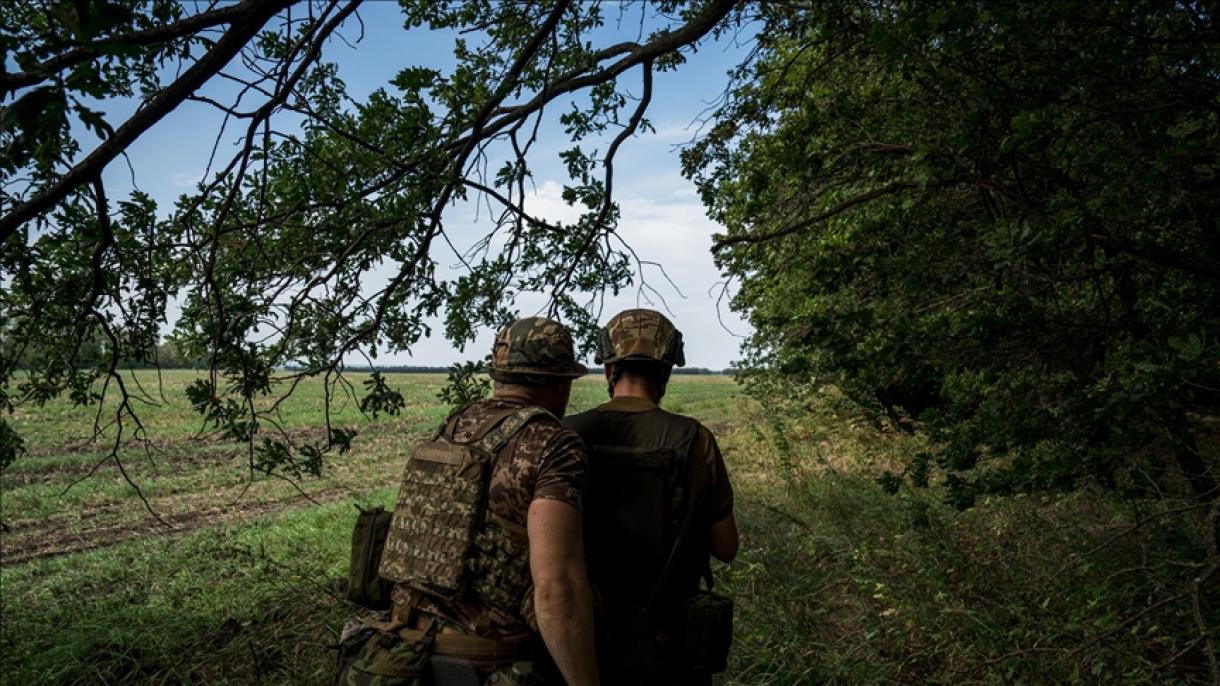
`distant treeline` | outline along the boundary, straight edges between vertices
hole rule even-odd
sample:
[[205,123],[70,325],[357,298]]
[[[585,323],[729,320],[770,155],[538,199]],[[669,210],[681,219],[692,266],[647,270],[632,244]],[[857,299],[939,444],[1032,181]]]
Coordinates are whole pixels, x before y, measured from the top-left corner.
[[[189,358],[182,354],[173,342],[167,340],[141,356],[125,356],[119,359],[118,369],[148,369],[158,367],[162,369],[192,369],[203,368],[208,365],[207,357]],[[0,334],[0,358],[17,369],[35,368],[47,362],[49,353],[33,343],[14,340],[6,334]],[[77,348],[74,363],[78,368],[104,367],[109,364],[110,348],[107,341],[98,333],[84,339]]]
[[[207,357],[193,359],[183,356],[173,342],[167,340],[157,345],[156,349],[142,359],[134,358],[123,358],[118,365],[122,369],[145,369],[157,367],[164,369],[199,369],[208,367]],[[82,342],[78,351],[76,363],[83,367],[106,363],[108,351],[104,340],[96,335]],[[5,337],[0,337],[0,355],[7,359],[20,351],[20,357],[15,366],[22,369],[37,366],[42,358],[42,352],[32,346],[21,348]],[[351,368],[352,372],[373,371],[384,373],[413,374],[447,374],[450,370],[450,366],[406,365],[377,365],[370,368]],[[672,374],[677,375],[701,375],[734,374],[734,369],[717,370],[701,367],[674,367]],[[603,369],[599,366],[588,366],[590,374],[600,374]],[[296,365],[289,365],[282,368],[287,371],[301,371],[303,367]]]
[[[376,365],[369,368],[354,369],[350,371],[375,371],[380,373],[421,374],[444,374],[450,371],[449,366],[385,365]],[[703,375],[732,374],[734,370],[730,369],[722,370],[716,370],[700,367],[686,367],[682,368],[674,368],[673,375]],[[603,368],[588,366],[590,374],[600,374]],[[291,365],[283,368],[287,371],[300,371],[302,367]]]

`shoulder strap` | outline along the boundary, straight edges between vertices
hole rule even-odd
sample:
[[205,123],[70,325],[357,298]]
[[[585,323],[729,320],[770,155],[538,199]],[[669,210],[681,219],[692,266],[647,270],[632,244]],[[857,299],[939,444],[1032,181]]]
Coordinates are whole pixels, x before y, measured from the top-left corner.
[[447,438],[452,437],[458,418],[469,408],[479,400],[475,400],[466,403],[450,412],[434,432],[430,440],[435,441],[443,437]]
[[550,412],[540,406],[528,406],[528,407],[504,411],[503,416],[499,413],[488,420],[475,434],[469,444],[476,446],[492,454],[499,452],[525,425],[536,418],[543,416],[554,417]]
[[[470,438],[464,441],[454,441],[453,437],[459,417],[473,402],[451,413],[437,429],[432,439],[436,440],[443,437],[447,440],[462,445],[476,446],[495,452],[505,443],[526,423],[537,416],[550,415],[548,411],[536,405],[523,408],[506,408],[492,414],[479,425]],[[482,445],[486,440],[495,438],[492,434],[498,435],[500,428],[509,429],[501,444]],[[529,415],[518,422],[509,422],[516,415]]]
[[[699,498],[702,492],[702,483],[700,479],[694,477],[694,470],[698,468],[696,461],[688,454],[686,460],[687,475],[690,485],[690,491],[687,497],[686,510],[674,542],[661,573],[644,606],[646,613],[651,613],[653,607],[660,594],[667,585],[676,565],[680,552],[684,547],[694,519]],[[704,573],[704,577],[711,589],[712,579],[709,567]]]

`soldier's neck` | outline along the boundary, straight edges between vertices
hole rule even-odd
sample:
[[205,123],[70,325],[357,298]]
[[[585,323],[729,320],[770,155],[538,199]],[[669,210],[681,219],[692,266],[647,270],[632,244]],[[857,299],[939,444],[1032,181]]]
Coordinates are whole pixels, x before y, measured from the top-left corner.
[[515,388],[511,390],[496,389],[493,394],[494,398],[519,400],[528,404],[542,407],[558,417],[563,417],[566,409],[566,395],[563,399],[552,393],[529,393]]
[[628,376],[624,376],[614,385],[613,398],[628,397],[645,398],[658,405],[664,392],[659,393],[648,383]]

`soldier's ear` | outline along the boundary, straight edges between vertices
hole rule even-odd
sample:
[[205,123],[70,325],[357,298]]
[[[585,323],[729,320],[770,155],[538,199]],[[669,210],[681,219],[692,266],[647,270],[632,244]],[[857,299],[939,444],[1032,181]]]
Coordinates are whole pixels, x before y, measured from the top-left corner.
[[613,372],[613,366],[610,364],[603,365],[605,378],[609,380]]

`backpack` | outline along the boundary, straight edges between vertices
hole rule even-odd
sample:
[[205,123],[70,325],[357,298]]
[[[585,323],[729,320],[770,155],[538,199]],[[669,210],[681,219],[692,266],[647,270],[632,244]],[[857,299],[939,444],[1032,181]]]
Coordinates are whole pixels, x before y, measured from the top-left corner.
[[391,513],[380,506],[367,510],[356,506],[360,510],[352,536],[352,543],[346,595],[347,600],[372,609],[384,609],[390,606],[392,584],[378,576],[378,569],[385,540],[390,527]]
[[487,496],[491,465],[497,453],[530,421],[541,416],[551,416],[547,410],[536,406],[521,408],[508,408],[491,416],[481,424],[467,442],[459,442],[451,438],[457,418],[465,408],[453,414],[429,441],[422,442],[415,447],[406,465],[379,565],[379,574],[383,578],[440,598],[452,599],[464,594],[471,575],[474,552],[485,537],[479,535],[487,528]]

